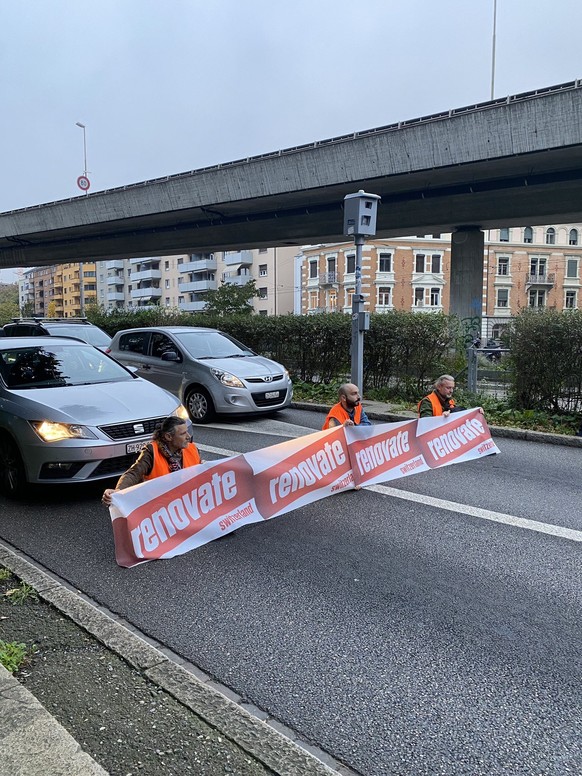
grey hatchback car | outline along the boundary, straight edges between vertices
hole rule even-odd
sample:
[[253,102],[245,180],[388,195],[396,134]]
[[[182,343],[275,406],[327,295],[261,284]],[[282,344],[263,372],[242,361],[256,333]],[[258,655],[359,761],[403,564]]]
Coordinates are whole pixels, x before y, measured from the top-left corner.
[[0,493],[11,498],[22,493],[28,483],[59,485],[92,481],[118,477],[134,462],[141,447],[150,440],[157,424],[172,413],[187,420],[187,412],[175,396],[140,378],[100,350],[86,343],[68,337],[0,337]]
[[137,374],[178,396],[186,407],[193,423],[206,423],[217,414],[261,414],[290,406],[293,391],[288,372],[281,364],[257,354],[227,334],[216,329],[184,326],[162,326],[124,330],[115,334],[108,351],[115,359],[128,366],[137,368]]

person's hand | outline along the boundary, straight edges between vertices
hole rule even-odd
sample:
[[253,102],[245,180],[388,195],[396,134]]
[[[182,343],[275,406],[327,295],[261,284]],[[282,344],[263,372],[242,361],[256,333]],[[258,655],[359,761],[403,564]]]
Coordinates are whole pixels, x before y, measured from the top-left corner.
[[447,411],[443,411],[443,416],[445,417],[449,417],[451,413],[450,410],[445,410]]
[[115,489],[109,488],[104,491],[102,498],[102,503],[107,506],[110,506],[112,494],[117,491]]
[[343,426],[351,426],[355,425],[353,421],[350,419],[346,419],[348,420],[344,421]]

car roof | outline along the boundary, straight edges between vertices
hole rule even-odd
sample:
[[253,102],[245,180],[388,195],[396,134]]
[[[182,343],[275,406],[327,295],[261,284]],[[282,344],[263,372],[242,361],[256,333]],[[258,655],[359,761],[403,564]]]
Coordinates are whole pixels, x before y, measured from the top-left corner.
[[223,333],[218,329],[205,327],[183,326],[151,326],[149,327],[139,327],[122,330],[118,332],[116,336],[119,335],[141,331],[145,331],[150,332],[155,331],[166,332],[175,334],[195,331],[196,332],[216,332]]
[[57,344],[69,347],[78,347],[85,346],[94,347],[87,343],[81,340],[70,337],[62,337],[54,336],[50,337],[40,336],[24,336],[20,337],[12,337],[0,338],[0,349],[4,350],[8,350],[20,347],[42,346],[41,347],[53,346]]

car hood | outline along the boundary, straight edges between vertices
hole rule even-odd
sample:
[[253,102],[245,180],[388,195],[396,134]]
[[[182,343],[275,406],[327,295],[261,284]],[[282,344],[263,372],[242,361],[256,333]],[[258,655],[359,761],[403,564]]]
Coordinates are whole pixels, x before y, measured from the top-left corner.
[[283,366],[271,360],[261,356],[250,356],[252,357],[234,358],[202,359],[198,361],[209,368],[213,368],[228,372],[242,379],[271,375],[283,374],[286,370]]
[[153,384],[141,379],[131,381],[15,391],[8,392],[18,398],[14,413],[30,420],[50,420],[88,425],[99,425],[123,422],[172,414],[179,405],[175,396]]

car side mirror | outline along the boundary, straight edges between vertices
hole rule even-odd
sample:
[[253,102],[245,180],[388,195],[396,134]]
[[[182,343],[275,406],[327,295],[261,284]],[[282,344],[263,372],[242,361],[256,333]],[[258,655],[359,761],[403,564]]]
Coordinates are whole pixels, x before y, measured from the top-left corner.
[[176,362],[180,361],[180,357],[177,352],[171,351],[165,351],[161,356],[161,360],[166,361]]

